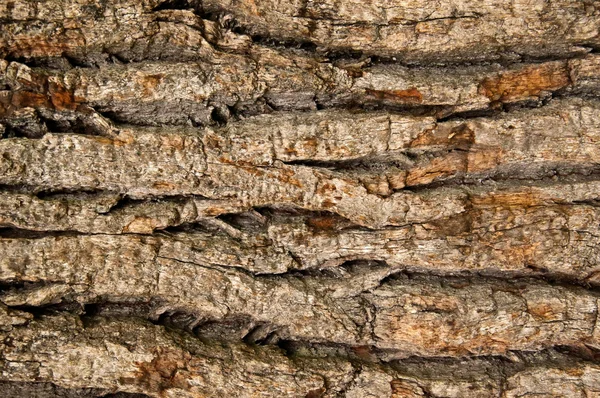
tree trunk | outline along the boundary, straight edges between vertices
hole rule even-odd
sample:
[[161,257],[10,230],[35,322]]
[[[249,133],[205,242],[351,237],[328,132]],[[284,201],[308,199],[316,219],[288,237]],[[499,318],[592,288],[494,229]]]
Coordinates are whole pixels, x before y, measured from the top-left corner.
[[600,397],[600,330],[598,314],[600,275],[600,89],[600,3],[595,1],[405,0],[42,0],[0,2],[0,393],[16,397],[542,397]]

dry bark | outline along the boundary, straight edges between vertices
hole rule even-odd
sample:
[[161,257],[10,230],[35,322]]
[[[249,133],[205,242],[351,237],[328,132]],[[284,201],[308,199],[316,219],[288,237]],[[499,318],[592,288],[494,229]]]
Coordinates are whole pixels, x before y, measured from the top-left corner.
[[0,3],[0,391],[8,396],[39,397],[471,397],[592,397],[600,394],[598,306],[600,277],[600,61],[599,6],[593,1],[342,1],[49,0]]

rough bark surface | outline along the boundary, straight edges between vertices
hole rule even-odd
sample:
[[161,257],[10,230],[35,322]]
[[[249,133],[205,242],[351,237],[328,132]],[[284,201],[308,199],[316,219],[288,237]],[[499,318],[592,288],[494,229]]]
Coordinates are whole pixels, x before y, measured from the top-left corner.
[[17,397],[393,397],[600,397],[600,19],[599,1],[261,0],[0,0],[0,394]]

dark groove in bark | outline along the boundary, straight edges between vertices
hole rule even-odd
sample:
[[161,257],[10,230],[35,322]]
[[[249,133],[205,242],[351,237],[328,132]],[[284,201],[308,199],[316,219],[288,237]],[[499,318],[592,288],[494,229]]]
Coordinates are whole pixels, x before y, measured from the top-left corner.
[[[457,112],[453,112],[454,105],[427,105],[401,104],[395,105],[374,101],[357,101],[353,99],[332,104],[323,103],[319,98],[315,98],[315,109],[320,110],[330,110],[349,111],[355,113],[386,112],[393,116],[426,117],[434,117],[438,123],[457,121],[467,121],[484,117],[494,118],[506,114],[528,109],[535,110],[550,104],[554,98],[570,98],[593,99],[598,97],[591,94],[567,92],[560,94],[555,91],[556,96],[551,96],[543,100],[524,101],[504,104],[491,104],[489,108]],[[53,118],[48,114],[43,115],[36,110],[36,117],[40,120],[26,126],[15,126],[9,117],[4,119],[5,131],[0,133],[0,139],[12,138],[35,139],[41,139],[47,133],[60,133],[87,136],[99,136],[112,137],[114,133],[89,121],[90,115],[78,114],[74,120],[67,120],[63,118]],[[217,102],[208,105],[204,108],[211,113],[208,123],[194,121],[188,118],[186,123],[159,123],[163,126],[182,126],[187,124],[186,128],[195,127],[200,131],[207,127],[220,128],[232,126],[246,118],[270,114],[274,112],[289,112],[310,113],[315,111],[301,107],[293,108],[277,106],[265,96],[256,98],[255,104],[264,101],[270,109],[265,111],[258,108],[250,110]],[[116,131],[120,127],[127,128],[127,126],[150,127],[158,126],[156,122],[152,121],[144,122],[136,122],[128,116],[117,110],[105,110],[101,107],[94,105],[93,110],[108,122]],[[308,159],[288,162],[288,164],[308,164],[312,161]],[[30,132],[32,126],[37,127],[36,131]],[[327,164],[327,160],[320,163]]]
[[448,188],[473,187],[491,185],[498,183],[505,184],[528,186],[538,186],[584,182],[591,182],[600,180],[600,165],[594,163],[589,165],[572,167],[568,164],[549,164],[540,164],[538,169],[523,177],[515,177],[514,171],[517,167],[488,171],[478,174],[464,175],[453,176],[435,181],[427,184],[408,186],[394,192],[408,191],[416,193],[429,191],[441,188]]
[[[368,101],[352,99],[331,104],[317,97],[315,103],[315,110],[335,110],[367,113],[372,112],[387,112],[391,115],[401,116],[424,117],[430,116],[435,118],[437,122],[443,122],[459,120],[469,120],[484,117],[492,117],[525,109],[537,109],[550,103],[551,99],[535,101],[525,101],[507,104],[493,105],[489,108],[458,112],[453,111],[454,105],[426,105],[404,104],[393,105],[375,100]],[[206,127],[226,127],[249,117],[264,115],[274,112],[291,111],[303,113],[310,113],[315,111],[301,106],[292,108],[285,106],[278,106],[266,96],[256,98],[256,102],[264,101],[271,109],[267,111],[242,109],[217,102],[204,108],[210,112],[210,121],[206,123],[195,122],[188,118],[186,123],[157,123],[153,121],[143,122],[138,122],[117,110],[106,110],[102,107],[94,105],[92,107],[97,113],[116,127],[120,125],[124,127],[128,125],[144,127],[163,126],[181,126],[186,125],[202,129]],[[73,121],[61,120],[55,120],[47,116],[43,116],[36,112],[41,121],[36,125],[49,133],[69,133],[81,135],[102,136],[110,137],[111,133],[90,124],[84,120],[86,116],[80,117]],[[24,138],[37,139],[42,138],[44,134],[24,132],[22,127],[12,127],[7,119],[7,129],[0,138]],[[589,94],[566,93],[559,98],[597,98]]]
[[33,398],[150,398],[150,395],[133,393],[119,392],[114,393],[103,389],[95,388],[65,388],[53,383],[45,382],[29,382],[7,381],[0,381],[0,394],[6,397]]

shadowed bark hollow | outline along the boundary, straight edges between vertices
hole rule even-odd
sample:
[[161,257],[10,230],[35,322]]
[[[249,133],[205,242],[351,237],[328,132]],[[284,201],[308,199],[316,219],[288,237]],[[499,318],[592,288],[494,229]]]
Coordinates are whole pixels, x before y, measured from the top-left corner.
[[0,393],[12,397],[302,397],[393,397],[600,397],[600,54],[600,5],[597,1],[263,0],[1,0],[0,9]]

